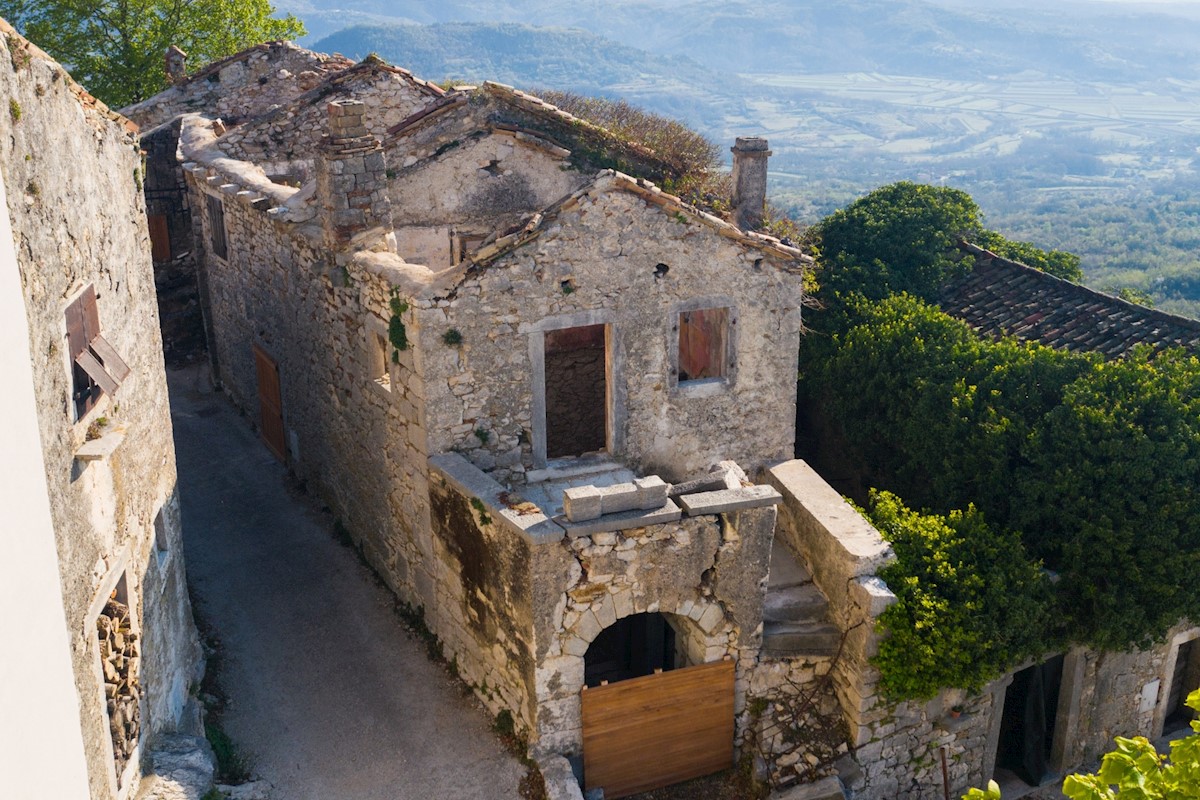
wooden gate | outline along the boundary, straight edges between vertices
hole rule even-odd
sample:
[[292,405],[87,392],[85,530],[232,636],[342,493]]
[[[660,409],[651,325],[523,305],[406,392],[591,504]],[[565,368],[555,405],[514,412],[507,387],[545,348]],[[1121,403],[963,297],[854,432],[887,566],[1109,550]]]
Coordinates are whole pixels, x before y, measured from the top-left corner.
[[261,349],[256,344],[253,348],[257,380],[260,415],[260,427],[262,439],[272,453],[279,459],[286,462],[286,449],[282,410],[280,383],[277,363]]
[[727,769],[733,765],[734,716],[734,662],[725,660],[584,689],[581,696],[583,731],[584,776],[586,789],[603,788],[606,798],[619,798]]

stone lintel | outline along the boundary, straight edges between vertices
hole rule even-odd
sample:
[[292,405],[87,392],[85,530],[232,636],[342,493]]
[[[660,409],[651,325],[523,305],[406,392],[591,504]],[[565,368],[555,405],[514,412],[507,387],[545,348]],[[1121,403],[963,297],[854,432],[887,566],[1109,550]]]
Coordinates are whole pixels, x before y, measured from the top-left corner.
[[846,796],[840,780],[835,776],[830,776],[814,782],[793,786],[772,795],[773,800],[843,800]]
[[734,489],[725,489],[686,495],[679,498],[689,516],[708,515],[778,504],[782,501],[782,495],[771,486],[758,485]]
[[555,521],[562,525],[568,536],[574,538],[606,532],[615,532],[657,524],[678,521],[682,516],[682,510],[672,501],[668,500],[661,508],[650,510],[636,510],[614,514],[608,514],[595,519],[573,524],[564,517],[558,517]]

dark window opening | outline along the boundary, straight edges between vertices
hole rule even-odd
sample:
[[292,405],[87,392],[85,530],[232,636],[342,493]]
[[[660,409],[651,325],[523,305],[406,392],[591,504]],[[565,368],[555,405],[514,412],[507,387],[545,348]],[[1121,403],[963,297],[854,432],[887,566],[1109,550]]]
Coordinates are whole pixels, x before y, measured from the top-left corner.
[[1191,640],[1180,645],[1177,651],[1175,665],[1167,697],[1166,712],[1163,733],[1167,734],[1188,728],[1190,723],[1195,716],[1195,712],[1185,704],[1188,694],[1200,687],[1200,648],[1196,644],[1196,640]]
[[679,347],[678,368],[678,382],[726,377],[728,364],[729,308],[709,308],[680,312],[678,320]]
[[89,412],[104,393],[113,394],[130,373],[130,368],[101,334],[100,329],[96,296],[93,285],[88,285],[78,298],[65,309],[69,354],[72,361],[72,397],[76,420],[81,419]]
[[1009,770],[1024,782],[1032,786],[1039,786],[1051,777],[1052,771],[1049,761],[1053,742],[1064,658],[1060,655],[1016,673],[1005,695],[996,770]]
[[210,225],[210,241],[212,250],[215,255],[223,259],[227,259],[228,251],[223,204],[222,199],[208,194],[207,199],[207,207]]
[[610,683],[652,674],[657,670],[669,671],[683,664],[677,664],[675,631],[660,613],[642,613],[623,618],[601,632],[591,644],[585,656],[585,684],[590,687],[599,686],[604,680]]
[[459,233],[452,236],[452,264],[458,264],[465,260],[467,256],[479,249],[486,239],[488,234],[467,234]]
[[547,458],[576,456],[606,449],[607,443],[606,325],[601,324],[546,332],[544,349],[547,449]]

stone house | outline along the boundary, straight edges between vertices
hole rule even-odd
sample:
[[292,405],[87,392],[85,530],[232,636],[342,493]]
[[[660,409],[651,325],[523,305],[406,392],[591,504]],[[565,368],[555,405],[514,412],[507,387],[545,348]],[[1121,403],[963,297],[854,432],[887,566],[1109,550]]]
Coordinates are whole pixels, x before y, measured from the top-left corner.
[[[734,147],[734,223],[690,206],[660,187],[679,176],[662,157],[499,83],[442,90],[371,58],[355,66],[274,44],[232,58],[236,74],[216,92],[197,75],[128,112],[167,144],[150,152],[149,173],[170,176],[197,279],[215,378],[256,421],[266,445],[328,503],[364,557],[405,604],[420,612],[450,662],[486,705],[528,736],[549,777],[565,774],[560,756],[582,757],[585,785],[607,787],[609,797],[633,791],[605,760],[615,738],[662,766],[719,741],[714,765],[731,763],[734,743],[779,785],[818,780],[803,797],[934,798],[1007,775],[1003,754],[1025,727],[1031,680],[1055,686],[1040,705],[1054,720],[1039,742],[1054,772],[1074,767],[1103,752],[1114,733],[1158,733],[1174,718],[1180,688],[1197,677],[1191,645],[1200,630],[1181,625],[1169,645],[1143,654],[1102,654],[1078,650],[1014,672],[973,698],[950,689],[929,703],[890,704],[876,692],[876,619],[895,598],[875,573],[894,556],[879,534],[807,465],[794,459],[796,378],[806,255],[754,230],[765,196],[766,142],[747,138]],[[699,689],[670,698],[700,715],[675,720],[668,748],[654,712],[623,713],[619,693],[675,675],[706,675]],[[285,59],[328,67],[313,86],[297,86]],[[553,785],[570,797],[569,772]]]
[[4,401],[12,437],[5,436],[4,495],[11,549],[4,593],[6,654],[3,681],[5,788],[15,797],[126,798],[138,790],[148,747],[167,734],[198,732],[199,712],[189,693],[203,664],[185,582],[174,454],[142,191],[137,181],[142,169],[135,126],[88,95],[50,58],[0,19],[0,93],[6,108],[0,122],[0,299],[6,375],[16,379]]

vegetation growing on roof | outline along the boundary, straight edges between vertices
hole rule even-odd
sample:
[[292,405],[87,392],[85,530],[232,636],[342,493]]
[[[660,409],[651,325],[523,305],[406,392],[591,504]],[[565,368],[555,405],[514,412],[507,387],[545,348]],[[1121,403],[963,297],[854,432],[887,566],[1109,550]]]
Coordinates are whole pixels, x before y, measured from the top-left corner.
[[[961,267],[945,246],[972,216],[973,205],[963,193],[908,186],[873,193],[870,202],[834,215],[819,226],[824,310],[808,316],[818,334],[807,336],[801,356],[802,404],[830,420],[828,448],[844,448],[862,468],[862,484],[896,493],[894,500],[938,517],[932,522],[893,507],[881,526],[900,520],[919,532],[903,534],[922,547],[896,547],[899,562],[888,575],[911,600],[884,620],[899,646],[880,650],[885,683],[896,696],[924,696],[934,688],[920,679],[935,672],[934,662],[948,666],[937,679],[970,687],[1018,663],[1029,648],[1012,644],[990,620],[1002,620],[1019,591],[977,596],[982,622],[945,597],[969,596],[986,564],[943,570],[931,542],[955,552],[959,535],[990,552],[994,540],[1011,541],[1004,553],[1027,562],[1024,574],[1042,564],[1057,576],[1047,601],[1051,614],[1029,614],[1027,642],[1074,642],[1115,650],[1150,644],[1180,619],[1200,614],[1194,588],[1200,581],[1200,425],[1200,360],[1179,350],[1154,356],[1147,350],[1116,361],[1009,340],[984,339],[925,300]],[[959,648],[968,640],[979,653],[979,665],[963,665]],[[990,643],[981,650],[975,638],[982,635]]]

